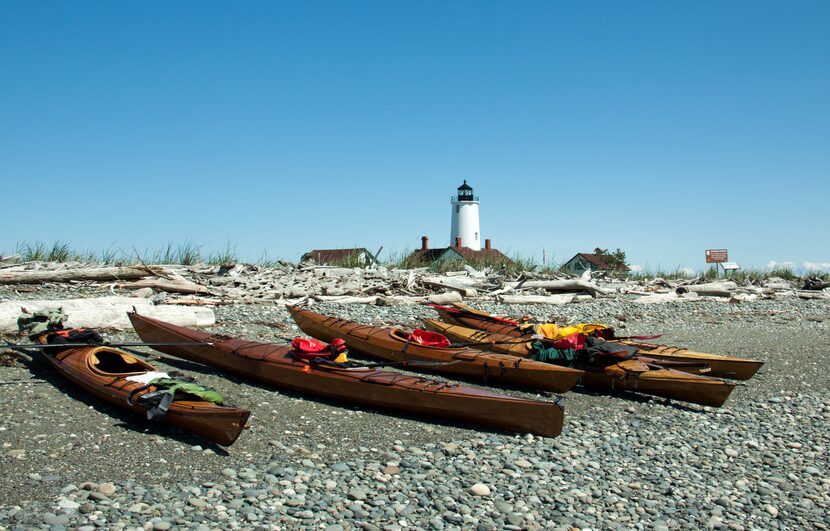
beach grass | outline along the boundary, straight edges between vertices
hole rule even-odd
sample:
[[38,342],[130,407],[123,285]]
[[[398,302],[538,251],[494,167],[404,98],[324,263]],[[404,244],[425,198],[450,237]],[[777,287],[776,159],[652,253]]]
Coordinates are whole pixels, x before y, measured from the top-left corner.
[[[61,239],[50,243],[39,241],[19,241],[11,255],[0,252],[0,256],[20,263],[31,262],[76,262],[107,265],[162,264],[191,266],[199,264],[214,265],[228,265],[242,262],[263,267],[276,267],[292,262],[286,259],[270,256],[266,249],[253,261],[241,261],[235,243],[228,241],[216,251],[204,252],[206,246],[189,239],[179,243],[170,241],[161,247],[146,249],[142,252],[134,248],[127,251],[113,243],[99,251],[74,249],[70,244]],[[560,273],[561,264],[549,259],[545,265],[541,264],[532,257],[518,253],[511,253],[509,258],[490,258],[465,262],[461,260],[448,260],[424,263],[408,249],[390,252],[380,264],[390,269],[405,269],[428,268],[437,273],[463,271],[465,264],[479,270],[488,269],[513,274],[532,272],[543,274]],[[713,266],[699,272],[692,272],[679,266],[672,270],[647,269],[623,273],[617,272],[607,272],[611,277],[632,280],[648,280],[659,278],[670,280],[689,280],[700,278],[707,281],[728,280],[745,283],[756,283],[774,277],[790,280],[809,277],[830,281],[830,272],[809,270],[799,273],[790,268],[780,267],[769,270],[748,269],[723,273]],[[364,266],[359,254],[355,253],[328,265],[351,268]]]

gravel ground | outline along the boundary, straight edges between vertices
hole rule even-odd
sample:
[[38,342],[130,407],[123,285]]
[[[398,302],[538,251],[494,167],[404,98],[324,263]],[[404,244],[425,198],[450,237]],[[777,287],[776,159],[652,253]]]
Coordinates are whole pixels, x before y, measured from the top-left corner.
[[[617,298],[560,307],[479,305],[484,309],[514,315],[526,313],[563,322],[604,321],[633,333],[664,333],[660,341],[706,351],[752,357],[768,362],[756,376],[737,388],[723,408],[710,408],[628,394],[567,393],[564,433],[556,439],[483,431],[466,426],[431,422],[312,399],[243,381],[195,364],[155,355],[158,367],[185,371],[253,412],[251,426],[231,448],[223,449],[176,429],[149,423],[86,397],[43,363],[0,367],[0,464],[0,528],[164,529],[175,528],[251,529],[256,528],[396,529],[423,528],[534,529],[538,528],[737,529],[824,529],[830,526],[830,462],[830,391],[830,303],[784,299],[737,304],[705,302],[643,307]],[[236,306],[217,308],[218,332],[270,342],[299,333],[282,307]],[[435,316],[429,308],[315,305],[314,310],[371,323],[415,325],[418,318]],[[132,333],[108,334],[109,340],[138,339]],[[520,396],[538,396],[508,389],[504,392]]]

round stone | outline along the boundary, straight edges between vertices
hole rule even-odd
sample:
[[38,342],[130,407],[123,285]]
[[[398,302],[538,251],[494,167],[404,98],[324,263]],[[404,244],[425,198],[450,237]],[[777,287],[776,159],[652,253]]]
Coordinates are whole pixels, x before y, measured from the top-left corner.
[[98,488],[98,492],[106,496],[112,496],[116,492],[117,488],[113,483],[106,482],[99,484]]

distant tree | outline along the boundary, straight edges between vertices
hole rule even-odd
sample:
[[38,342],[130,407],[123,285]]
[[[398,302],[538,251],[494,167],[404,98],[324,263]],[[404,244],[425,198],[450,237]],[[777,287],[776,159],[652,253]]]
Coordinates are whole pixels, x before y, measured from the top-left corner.
[[609,265],[612,270],[620,269],[624,266],[628,265],[626,261],[626,253],[619,248],[618,248],[613,252],[609,252],[608,249],[603,249],[598,247],[594,249],[594,254],[602,257]]

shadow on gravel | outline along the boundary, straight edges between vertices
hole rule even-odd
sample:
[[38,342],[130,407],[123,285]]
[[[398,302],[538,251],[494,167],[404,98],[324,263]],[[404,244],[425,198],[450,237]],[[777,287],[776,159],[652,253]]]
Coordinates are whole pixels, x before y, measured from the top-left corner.
[[[589,396],[605,397],[625,400],[627,402],[634,402],[642,404],[653,402],[682,411],[697,413],[705,413],[707,411],[700,409],[707,406],[701,406],[696,404],[688,405],[684,402],[658,396],[637,393],[632,391],[618,390],[600,390],[582,387],[574,387],[571,392]],[[613,403],[609,402],[609,406],[613,406]],[[625,404],[621,403],[618,405],[622,406]]]
[[[156,435],[173,439],[191,446],[198,445],[213,450],[217,455],[230,456],[229,452],[223,447],[209,440],[182,429],[159,422],[153,422],[103,401],[86,393],[79,387],[61,376],[40,353],[34,353],[31,361],[22,362],[36,379],[50,384],[67,397],[78,401],[92,407],[97,411],[120,421],[116,426],[147,436]],[[54,406],[61,407],[61,403]]]

